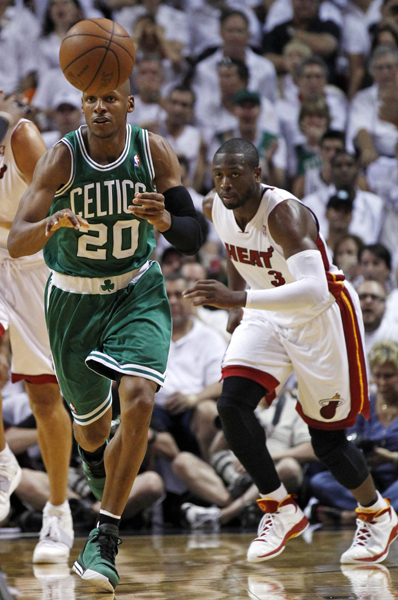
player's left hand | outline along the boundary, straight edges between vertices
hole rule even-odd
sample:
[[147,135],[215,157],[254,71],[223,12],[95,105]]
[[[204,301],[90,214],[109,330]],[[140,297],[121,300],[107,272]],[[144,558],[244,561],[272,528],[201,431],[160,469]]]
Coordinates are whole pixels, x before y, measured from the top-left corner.
[[246,291],[235,291],[231,290],[223,284],[215,280],[199,280],[190,288],[183,292],[183,296],[191,300],[195,306],[204,305],[211,305],[220,308],[229,309],[243,307],[246,305]]
[[165,208],[165,200],[163,194],[152,192],[144,192],[140,193],[136,193],[132,205],[128,206],[128,208],[136,217],[144,219],[156,227],[159,231],[163,232],[170,228],[171,224],[171,217],[169,212]]

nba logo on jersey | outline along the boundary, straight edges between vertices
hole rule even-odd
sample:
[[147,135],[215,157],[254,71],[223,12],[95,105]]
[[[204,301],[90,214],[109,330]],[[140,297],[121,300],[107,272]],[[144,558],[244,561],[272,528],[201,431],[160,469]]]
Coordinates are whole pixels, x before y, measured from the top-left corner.
[[140,165],[140,161],[139,156],[138,154],[134,154],[134,167],[139,167]]

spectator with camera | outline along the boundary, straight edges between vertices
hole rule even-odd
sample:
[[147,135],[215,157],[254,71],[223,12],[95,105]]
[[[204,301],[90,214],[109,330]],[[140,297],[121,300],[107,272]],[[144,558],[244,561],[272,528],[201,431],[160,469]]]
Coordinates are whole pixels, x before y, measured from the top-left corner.
[[[370,417],[368,421],[360,414],[355,425],[347,431],[350,439],[355,442],[365,455],[378,491],[390,499],[392,507],[396,510],[398,505],[398,344],[391,340],[382,340],[374,345],[369,355],[369,361],[372,377],[376,385],[376,393],[370,395]],[[355,519],[355,510],[357,505],[351,494],[336,481],[328,470],[315,475],[311,480],[312,493],[318,500],[321,506],[328,507],[323,511],[316,511],[333,517],[336,522],[342,524],[352,524]]]

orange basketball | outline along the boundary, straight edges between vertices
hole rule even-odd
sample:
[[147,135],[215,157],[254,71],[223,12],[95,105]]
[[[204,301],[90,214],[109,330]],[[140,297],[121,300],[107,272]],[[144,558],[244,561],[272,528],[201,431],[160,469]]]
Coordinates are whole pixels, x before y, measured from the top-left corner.
[[135,47],[131,38],[125,29],[113,21],[104,18],[81,20],[69,30],[62,42],[59,55],[60,65],[65,76],[72,85],[78,89],[91,94],[100,94],[117,88],[125,82],[131,74],[135,61]]

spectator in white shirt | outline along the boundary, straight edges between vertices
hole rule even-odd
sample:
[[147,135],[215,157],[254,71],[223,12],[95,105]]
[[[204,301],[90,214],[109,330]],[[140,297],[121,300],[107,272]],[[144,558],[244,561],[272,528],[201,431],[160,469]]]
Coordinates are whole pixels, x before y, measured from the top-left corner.
[[159,132],[160,123],[166,116],[163,106],[164,100],[163,101],[161,90],[164,79],[162,62],[155,56],[149,56],[141,59],[136,65],[134,69],[133,75],[136,91],[134,94],[134,111],[128,114],[128,123],[147,129],[155,133]]
[[320,190],[325,190],[331,185],[331,161],[337,151],[345,149],[345,134],[340,131],[329,129],[321,138],[319,146],[319,155],[321,159],[321,165],[312,166],[306,170],[303,179],[303,183],[304,193],[298,197],[306,196]]
[[166,291],[170,304],[173,326],[171,343],[167,369],[167,377],[164,387],[156,394],[154,412],[154,418],[163,425],[174,438],[180,450],[188,450],[208,460],[210,445],[217,431],[214,421],[217,415],[217,410],[215,400],[221,392],[221,362],[227,344],[221,335],[192,315],[191,301],[183,297],[182,293],[188,287],[188,281],[179,273],[168,275],[165,281]]
[[398,75],[398,49],[388,46],[380,46],[375,49],[370,62],[369,70],[374,82],[372,86],[361,91],[356,94],[351,104],[347,132],[347,147],[351,151],[356,147],[360,153],[362,167],[366,167],[380,155],[394,157],[398,136],[396,127],[385,119],[381,119],[379,114],[384,97],[385,103],[384,109],[394,109],[395,100],[393,97],[393,104],[391,108],[389,100],[391,93],[395,93],[393,88]]
[[359,275],[359,267],[358,256],[359,252],[364,245],[362,239],[358,236],[348,233],[348,234],[341,236],[337,241],[334,249],[333,262],[337,267],[343,271],[347,280],[353,282]]
[[358,257],[360,270],[359,273],[358,284],[363,280],[375,280],[381,283],[385,288],[388,294],[387,298],[386,313],[388,320],[398,322],[398,289],[394,287],[394,283],[391,269],[392,265],[391,254],[383,244],[379,243],[365,245],[360,251]]
[[357,287],[363,318],[365,333],[365,350],[366,360],[368,360],[368,356],[375,343],[385,339],[390,339],[398,343],[398,322],[391,321],[386,314],[386,308],[387,294],[384,285],[380,282],[375,280],[367,279],[360,283]]
[[53,107],[52,120],[56,128],[42,134],[47,148],[51,148],[55,144],[69,132],[77,129],[82,123],[82,103],[80,94],[61,92],[55,97]]
[[223,43],[214,53],[197,64],[192,81],[192,86],[196,94],[198,105],[212,97],[219,101],[220,93],[217,66],[222,59],[227,57],[239,59],[245,63],[249,71],[248,89],[256,92],[274,102],[277,96],[277,85],[275,68],[269,60],[255,53],[248,45],[249,37],[248,21],[245,14],[236,9],[223,13],[220,23],[220,30]]
[[366,244],[372,244],[379,240],[384,217],[384,204],[380,197],[370,192],[364,191],[358,188],[359,161],[355,156],[344,150],[336,152],[331,162],[331,184],[328,189],[319,191],[303,198],[303,202],[315,213],[318,219],[321,233],[328,238],[328,226],[325,213],[326,206],[329,199],[337,190],[342,190],[348,193],[348,197],[353,201],[353,218],[349,228],[349,232],[360,236]]

